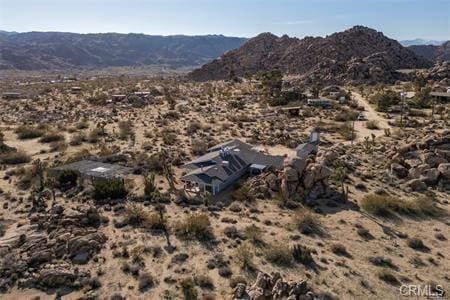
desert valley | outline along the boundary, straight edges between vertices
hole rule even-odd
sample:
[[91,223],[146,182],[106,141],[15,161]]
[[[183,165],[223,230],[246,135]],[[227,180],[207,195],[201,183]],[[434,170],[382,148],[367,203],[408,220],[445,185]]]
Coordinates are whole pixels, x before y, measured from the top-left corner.
[[428,288],[428,296],[443,300],[450,294],[450,44],[405,47],[372,28],[356,26],[324,37],[297,38],[263,33],[250,39],[209,36],[196,39],[107,34],[98,36],[50,33],[0,33],[0,94],[0,299],[399,299],[415,284]]

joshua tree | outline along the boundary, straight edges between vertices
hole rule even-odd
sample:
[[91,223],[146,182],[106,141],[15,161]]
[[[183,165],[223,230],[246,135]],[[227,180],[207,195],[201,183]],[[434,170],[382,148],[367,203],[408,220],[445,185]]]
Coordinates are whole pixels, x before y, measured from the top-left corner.
[[153,194],[157,189],[155,182],[155,174],[151,172],[149,172],[144,178],[144,193],[147,198],[150,198],[154,195]]
[[344,200],[347,200],[348,198],[348,189],[346,189],[345,184],[345,179],[347,175],[347,168],[342,163],[338,163],[335,169],[334,174],[335,179],[339,182],[341,188],[341,192],[344,198]]
[[175,184],[176,183],[175,174],[170,161],[169,158],[167,151],[164,148],[161,152],[162,155],[161,156],[162,161],[163,173],[165,176],[168,182],[171,189],[175,189],[174,183]]
[[390,129],[391,128],[385,128],[384,130],[384,134],[386,137],[390,137],[391,136]]

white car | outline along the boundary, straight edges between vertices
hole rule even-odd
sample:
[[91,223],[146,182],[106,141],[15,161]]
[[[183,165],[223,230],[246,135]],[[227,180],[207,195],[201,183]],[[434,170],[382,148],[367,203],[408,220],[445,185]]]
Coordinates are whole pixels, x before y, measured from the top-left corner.
[[361,113],[360,113],[357,118],[358,121],[365,121],[366,119],[366,117]]

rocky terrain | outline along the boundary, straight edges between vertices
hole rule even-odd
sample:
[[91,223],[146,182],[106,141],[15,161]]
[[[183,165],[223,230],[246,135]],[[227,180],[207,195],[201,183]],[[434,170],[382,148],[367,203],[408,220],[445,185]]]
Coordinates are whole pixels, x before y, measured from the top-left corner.
[[153,36],[141,34],[119,34],[115,33],[95,34],[82,34],[51,32],[38,32],[16,33],[0,32],[0,45],[1,49],[0,64],[0,70],[57,70],[115,67],[133,67],[151,65],[165,65],[172,68],[181,67],[194,67],[205,63],[221,55],[225,52],[237,48],[247,40],[243,38],[226,37],[218,35],[202,36]]
[[[274,106],[267,86],[256,78],[222,81],[197,82],[178,77],[129,76],[81,77],[73,81],[61,81],[43,75],[37,79],[33,77],[5,79],[0,83],[0,92],[16,90],[22,92],[22,99],[0,99],[0,299],[303,299],[399,299],[399,288],[405,284],[426,286],[436,293],[443,287],[447,292],[450,281],[449,165],[450,159],[449,104],[430,101],[429,96],[417,106],[415,93],[428,86],[445,88],[438,77],[420,82],[400,82],[394,85],[362,86],[341,86],[338,95],[332,96],[327,89],[317,91],[319,95],[329,97],[333,103],[329,109],[308,106],[306,98],[295,99],[282,106]],[[210,147],[232,139],[237,139],[252,144],[261,152],[286,157],[280,169],[269,169],[258,175],[247,174],[217,196],[185,190],[180,178],[185,174],[184,164],[201,155]],[[72,179],[71,173],[56,177],[52,168],[84,159],[110,163],[129,169],[117,194],[112,192],[117,182],[104,186]],[[294,149],[300,144],[306,143],[312,131],[321,132],[317,151],[300,158]],[[414,95],[404,101],[405,113],[378,111],[380,107],[395,106],[400,90]],[[314,90],[314,86],[299,87],[293,80],[291,85],[308,94]],[[294,113],[284,111],[290,106],[297,107]],[[368,120],[356,120],[362,113]],[[125,95],[117,100],[111,95]]]
[[408,47],[408,50],[409,49],[418,55],[419,55],[431,61],[437,62],[442,61],[450,61],[450,41],[448,41],[440,45],[413,45]]
[[307,37],[302,39],[292,38],[286,36],[278,37],[267,32],[251,39],[240,48],[230,52],[217,59],[190,73],[189,77],[196,80],[223,79],[229,78],[231,72],[240,76],[278,69],[286,75],[298,75],[305,84],[317,82],[325,84],[392,82],[405,77],[396,71],[397,69],[430,67],[432,63],[400,45],[397,41],[387,38],[380,32],[361,26],[356,26],[345,31],[333,34],[324,38],[318,37]]

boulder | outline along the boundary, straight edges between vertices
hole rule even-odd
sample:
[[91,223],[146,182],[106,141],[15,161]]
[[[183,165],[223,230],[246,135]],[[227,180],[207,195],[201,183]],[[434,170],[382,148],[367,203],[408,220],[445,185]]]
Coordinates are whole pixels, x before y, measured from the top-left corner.
[[434,184],[437,182],[439,174],[439,172],[437,168],[433,168],[425,170],[424,171],[422,174],[421,178],[425,183],[430,184]]
[[450,179],[450,163],[443,163],[439,165],[437,169],[439,172],[440,176],[441,176],[446,179]]
[[287,181],[288,182],[297,182],[299,178],[297,171],[292,167],[290,166],[288,166],[284,168],[283,173],[283,180]]
[[427,186],[422,180],[418,179],[414,179],[410,180],[405,184],[409,187],[414,191],[423,191],[427,189]]
[[423,153],[421,157],[422,161],[427,164],[431,167],[433,168],[439,166],[437,165],[449,162],[443,157],[437,154],[432,152],[427,152],[429,153]]
[[403,166],[397,163],[392,163],[391,166],[391,174],[392,174],[400,178],[404,178],[408,176],[408,170]]

